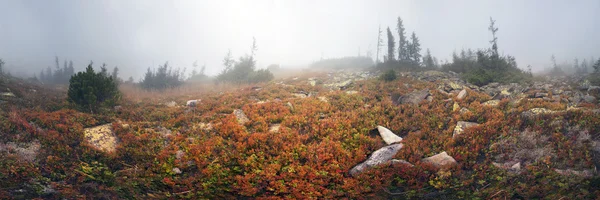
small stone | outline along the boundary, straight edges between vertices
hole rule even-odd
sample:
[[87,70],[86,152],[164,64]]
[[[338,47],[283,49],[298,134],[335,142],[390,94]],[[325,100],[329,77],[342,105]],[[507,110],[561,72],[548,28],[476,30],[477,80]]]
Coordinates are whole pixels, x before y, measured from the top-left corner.
[[452,111],[454,112],[460,109],[460,107],[458,103],[456,102],[454,102]]
[[185,152],[181,150],[178,150],[176,153],[176,159],[178,159],[178,160],[182,159],[185,154]]
[[432,102],[434,100],[433,96],[429,96],[425,99],[429,102]]
[[422,162],[434,164],[432,165],[439,167],[444,167],[453,165],[457,163],[455,159],[454,158],[450,156],[445,152],[445,151],[430,157],[422,159]]
[[491,100],[484,102],[482,105],[486,106],[490,106],[495,107],[499,105],[500,101],[501,100]]
[[517,163],[510,167],[512,168],[510,168],[511,170],[520,171],[521,169],[521,163],[519,162]]
[[533,108],[529,110],[522,113],[521,115],[526,118],[530,118],[541,115],[546,114],[552,114],[557,112],[559,111],[554,111],[544,108]]
[[464,129],[478,125],[480,124],[473,122],[459,121],[455,127],[455,128],[453,132],[453,138],[463,133],[464,131]]
[[186,106],[191,107],[196,107],[196,105],[201,101],[199,100],[190,100],[186,102]]
[[293,93],[291,94],[297,98],[305,98],[308,96],[306,94],[302,93]]
[[328,98],[324,96],[321,96],[317,98],[319,99],[319,100],[323,102],[328,103]]
[[173,107],[177,106],[177,103],[175,101],[171,101],[164,104],[168,107]]
[[2,92],[4,93],[0,93],[0,96],[12,97],[16,97],[15,96],[12,92]]
[[349,90],[351,91],[346,91],[346,94],[352,95],[353,94],[357,94],[358,92],[359,91]]
[[583,170],[579,171],[579,170],[568,169],[564,170],[558,169],[554,169],[554,171],[561,175],[566,176],[576,176],[585,178],[589,178],[594,176],[594,170]]
[[548,93],[543,93],[539,92],[535,94],[534,97],[537,98],[541,98],[549,96],[548,95]]
[[179,168],[175,167],[177,168],[173,168],[172,171],[176,174],[182,174],[182,172]]
[[288,103],[287,101],[286,106],[289,107],[290,111],[292,111],[293,113],[294,109],[294,107],[289,101]]
[[269,131],[269,132],[274,133],[278,133],[280,128],[280,124],[272,124],[271,126],[270,124]]

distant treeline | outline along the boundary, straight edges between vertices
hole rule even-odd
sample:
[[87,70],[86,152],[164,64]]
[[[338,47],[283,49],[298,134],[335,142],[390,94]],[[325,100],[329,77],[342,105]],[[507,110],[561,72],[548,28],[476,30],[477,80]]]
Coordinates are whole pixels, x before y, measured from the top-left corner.
[[311,68],[330,69],[356,68],[366,68],[371,67],[374,65],[374,61],[371,57],[361,56],[352,56],[354,57],[333,58],[327,59],[323,59],[315,62],[310,65]]
[[59,58],[55,56],[55,67],[54,71],[49,65],[46,70],[42,70],[39,75],[39,81],[45,84],[68,84],[71,77],[71,76],[75,74],[75,72],[72,61],[67,62],[67,60],[64,60],[63,64],[64,63],[62,68],[61,69]]

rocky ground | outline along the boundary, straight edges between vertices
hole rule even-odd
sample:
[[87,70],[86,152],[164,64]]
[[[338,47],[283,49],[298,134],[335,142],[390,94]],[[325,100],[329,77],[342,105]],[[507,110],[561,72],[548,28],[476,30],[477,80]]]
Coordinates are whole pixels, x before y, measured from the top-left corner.
[[387,82],[377,80],[377,73],[370,71],[336,71],[274,81],[270,83],[201,94],[186,94],[166,100],[127,101],[105,113],[93,115],[69,109],[60,90],[49,90],[17,80],[5,81],[0,89],[1,125],[0,154],[7,158],[0,161],[0,195],[15,198],[238,198],[242,197],[307,198],[403,198],[426,199],[454,198],[517,199],[544,198],[592,199],[600,195],[600,183],[597,169],[600,165],[600,87],[569,77],[548,79],[538,78],[531,84],[491,84],[479,87],[464,82],[457,74],[434,71],[399,73],[398,80]]

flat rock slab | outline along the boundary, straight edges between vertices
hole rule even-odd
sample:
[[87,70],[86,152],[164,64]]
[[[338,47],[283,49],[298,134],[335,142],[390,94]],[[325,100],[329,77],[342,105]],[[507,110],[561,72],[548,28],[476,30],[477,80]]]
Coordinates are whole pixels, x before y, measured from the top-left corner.
[[589,178],[594,176],[594,170],[590,169],[582,170],[564,169],[566,170],[556,169],[554,169],[554,171],[561,175],[566,176],[574,176],[586,178]]
[[554,111],[544,108],[533,108],[529,110],[522,113],[522,117],[529,118],[533,118],[540,115],[551,114],[559,112],[560,111]]
[[428,89],[424,89],[422,90],[403,95],[398,98],[395,102],[395,104],[412,104],[417,105],[422,101],[427,98],[430,94]]
[[445,152],[442,152],[433,156],[422,159],[421,161],[425,163],[430,163],[437,167],[444,167],[454,165],[457,163],[455,159],[454,158],[450,156],[444,151]]
[[87,141],[95,147],[105,152],[112,152],[115,150],[117,143],[117,139],[112,129],[112,124],[108,123],[110,124],[106,124],[90,128],[84,129],[84,136]]
[[453,138],[463,133],[464,131],[464,129],[478,125],[480,124],[473,122],[459,121],[455,127],[453,134]]
[[377,126],[377,129],[380,135],[385,142],[385,143],[389,145],[395,143],[401,142],[403,139],[403,138],[398,136],[388,129],[382,126]]
[[359,164],[354,167],[349,171],[350,175],[355,176],[369,169],[379,165],[384,164],[392,159],[393,157],[403,146],[402,144],[394,144],[387,146],[383,147],[372,153],[370,157],[365,161]]
[[501,100],[491,100],[484,102],[482,105],[486,106],[490,106],[495,107],[499,105],[500,101]]
[[33,141],[35,142],[17,144],[12,142],[5,144],[0,143],[0,152],[5,152],[9,154],[13,154],[13,153],[19,158],[28,162],[34,162],[39,152],[41,145],[38,141]]

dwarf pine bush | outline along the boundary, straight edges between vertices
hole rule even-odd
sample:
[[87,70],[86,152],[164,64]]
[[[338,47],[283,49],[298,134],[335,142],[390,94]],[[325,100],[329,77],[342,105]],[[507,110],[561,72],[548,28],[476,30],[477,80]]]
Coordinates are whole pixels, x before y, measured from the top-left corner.
[[96,112],[101,106],[110,106],[114,105],[121,95],[118,89],[118,83],[111,76],[106,73],[106,68],[103,66],[101,72],[96,73],[92,67],[92,63],[90,63],[84,72],[79,72],[71,77],[69,81],[68,97],[68,101],[75,104],[82,111]]

